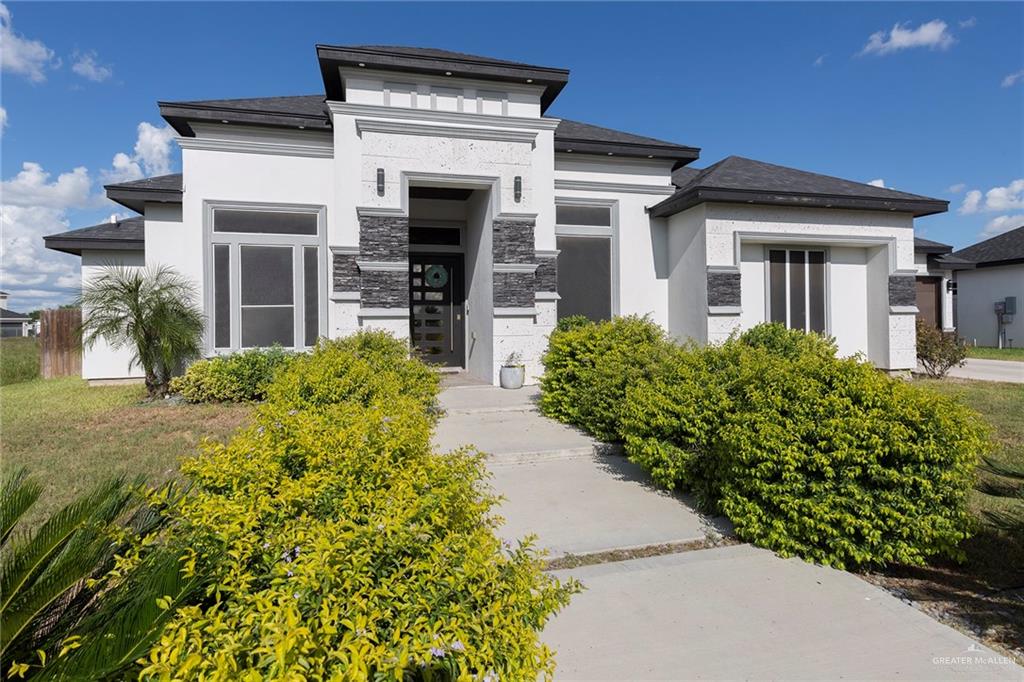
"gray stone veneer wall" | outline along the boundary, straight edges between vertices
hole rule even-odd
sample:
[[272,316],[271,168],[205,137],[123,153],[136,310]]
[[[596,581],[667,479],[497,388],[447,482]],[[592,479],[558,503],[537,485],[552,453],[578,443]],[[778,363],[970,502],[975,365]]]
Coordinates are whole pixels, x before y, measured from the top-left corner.
[[379,271],[371,270],[361,272],[361,303],[363,307],[372,308],[408,308],[410,302],[409,293],[409,280],[407,271]]
[[536,288],[537,292],[549,292],[553,293],[557,292],[557,257],[544,257],[537,259],[538,267],[535,272]]
[[493,277],[493,304],[495,308],[529,308],[535,305],[535,292],[536,288],[534,273],[506,272],[494,272]]
[[535,263],[534,238],[534,231],[535,223],[533,219],[523,220],[496,219],[492,221],[493,228],[493,263]]
[[889,275],[888,284],[889,306],[911,306],[916,305],[916,280],[914,275]]
[[741,306],[741,277],[739,272],[723,271],[707,271],[707,305],[712,306]]
[[404,261],[408,259],[409,245],[408,237],[409,231],[409,222],[406,217],[384,216],[366,216],[360,218],[360,259],[366,261]]
[[348,291],[360,291],[360,277],[358,268],[356,264],[357,255],[353,254],[334,254],[333,259],[333,290],[337,292]]
[[368,308],[400,308],[409,306],[409,279],[408,270],[409,240],[409,222],[405,216],[362,216],[360,220],[360,252],[357,260],[405,264],[403,268],[396,270],[359,269],[359,286],[361,306]]

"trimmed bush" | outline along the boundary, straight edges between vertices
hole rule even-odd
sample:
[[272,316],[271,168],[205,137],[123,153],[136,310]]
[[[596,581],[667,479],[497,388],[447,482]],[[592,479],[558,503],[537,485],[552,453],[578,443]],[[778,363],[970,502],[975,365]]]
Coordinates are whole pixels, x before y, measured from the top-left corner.
[[955,366],[962,366],[967,356],[967,346],[953,333],[945,333],[926,323],[920,317],[916,321],[916,354],[918,359],[928,375],[933,378],[944,378],[951,368]]
[[561,421],[574,424],[603,440],[618,440],[620,414],[625,402],[626,387],[644,378],[672,348],[662,329],[648,319],[632,316],[594,324],[572,321],[551,333],[548,349],[542,358],[545,370],[541,383],[540,409],[547,415]]
[[[600,389],[612,396],[624,391],[621,410],[602,425],[616,425],[612,436],[624,442],[627,455],[649,472],[660,486],[693,491],[706,509],[728,516],[740,538],[779,552],[839,567],[892,563],[920,564],[933,554],[960,558],[959,543],[968,536],[972,525],[966,504],[978,458],[989,449],[986,430],[978,416],[954,400],[889,377],[858,358],[838,359],[832,340],[765,323],[716,347],[677,347],[639,350],[631,360],[615,359],[615,368],[629,367],[625,384],[595,382],[589,362],[601,362],[607,344],[598,326],[552,335],[553,395],[585,406]],[[552,403],[568,420],[593,431],[574,404]]]
[[482,456],[469,450],[434,455],[430,447],[433,405],[439,390],[436,374],[416,359],[409,359],[406,345],[380,333],[367,333],[339,341],[323,342],[310,355],[297,358],[268,388],[268,401],[257,408],[254,425],[227,444],[205,443],[199,456],[182,464],[194,490],[180,509],[179,532],[187,549],[186,565],[214,576],[216,587],[205,601],[180,609],[147,658],[141,677],[168,679],[525,680],[550,675],[555,661],[538,636],[547,619],[566,603],[576,583],[561,585],[547,574],[527,542],[512,547],[496,538],[495,497],[487,486]]
[[197,361],[188,367],[183,375],[172,379],[170,383],[171,392],[179,394],[189,403],[225,402],[258,402],[266,399],[266,390],[276,373],[288,364],[295,357],[278,346],[268,349],[253,349],[234,354]]

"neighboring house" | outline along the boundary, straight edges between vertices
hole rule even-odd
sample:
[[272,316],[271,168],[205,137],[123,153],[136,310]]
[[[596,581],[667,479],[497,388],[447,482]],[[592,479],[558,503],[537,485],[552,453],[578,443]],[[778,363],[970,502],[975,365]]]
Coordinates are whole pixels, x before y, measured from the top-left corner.
[[942,264],[941,257],[952,252],[952,246],[918,237],[914,239],[916,279],[916,305],[918,309],[917,317],[929,325],[946,332],[951,332],[955,330],[953,299],[953,272],[950,267]]
[[[539,359],[558,317],[646,314],[677,337],[712,343],[766,319],[834,335],[843,354],[860,352],[884,370],[907,370],[915,366],[915,301],[914,218],[946,211],[948,202],[735,157],[700,170],[690,168],[700,149],[546,115],[570,77],[568,71],[432,49],[318,46],[317,53],[326,92],[309,96],[160,103],[161,114],[180,134],[183,173],[107,186],[108,196],[143,216],[48,237],[47,246],[82,255],[84,279],[98,263],[168,264],[196,282],[209,322],[205,346],[210,355],[274,343],[301,350],[322,336],[337,337],[365,327],[384,328],[411,341],[428,359],[495,383],[501,363],[512,351],[521,354],[533,379],[541,372]],[[99,348],[85,355],[86,378],[125,376],[128,355]]]
[[[957,329],[958,335],[970,344],[989,347],[1024,346],[1024,311],[1020,310],[1024,302],[1024,225],[1015,229],[940,258],[938,263],[955,271]],[[1001,306],[1002,313],[997,313],[997,306]]]
[[34,328],[32,319],[27,315],[6,309],[6,304],[9,297],[8,293],[0,291],[0,337],[6,337],[29,336]]

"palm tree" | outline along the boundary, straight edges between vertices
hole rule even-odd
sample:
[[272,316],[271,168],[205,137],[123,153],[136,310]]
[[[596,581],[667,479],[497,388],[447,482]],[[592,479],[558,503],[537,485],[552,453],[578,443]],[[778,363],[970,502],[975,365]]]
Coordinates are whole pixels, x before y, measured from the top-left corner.
[[[39,496],[43,487],[22,469],[9,476],[0,489],[0,596],[0,658],[4,671],[40,679],[105,679],[119,676],[147,652],[179,605],[196,599],[207,582],[202,573],[186,572],[181,562],[182,548],[162,543],[147,544],[144,540],[165,531],[170,520],[167,510],[182,499],[171,483],[146,500],[136,493],[142,481],[128,482],[123,477],[107,481],[63,508],[31,533],[18,525]],[[111,577],[119,557],[142,545],[153,548],[139,556],[138,563],[117,577]]]
[[132,365],[139,364],[145,372],[145,381],[150,397],[165,395],[172,372],[183,362],[199,355],[204,324],[203,312],[195,305],[196,291],[192,284],[168,266],[142,269],[109,266],[85,286],[78,301],[83,310],[82,336],[85,347],[91,347],[100,337],[115,347],[133,348]]

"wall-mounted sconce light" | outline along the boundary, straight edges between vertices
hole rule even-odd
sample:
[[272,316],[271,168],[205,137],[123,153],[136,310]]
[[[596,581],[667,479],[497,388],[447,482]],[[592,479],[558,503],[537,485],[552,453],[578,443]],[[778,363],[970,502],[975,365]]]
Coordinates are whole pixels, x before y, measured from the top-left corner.
[[515,176],[514,181],[514,199],[516,203],[520,203],[522,196],[522,176]]
[[376,175],[377,188],[377,192],[379,196],[383,196],[385,192],[385,183],[384,168],[377,168]]
[[952,280],[946,280],[946,292],[955,294],[957,291],[957,283]]

